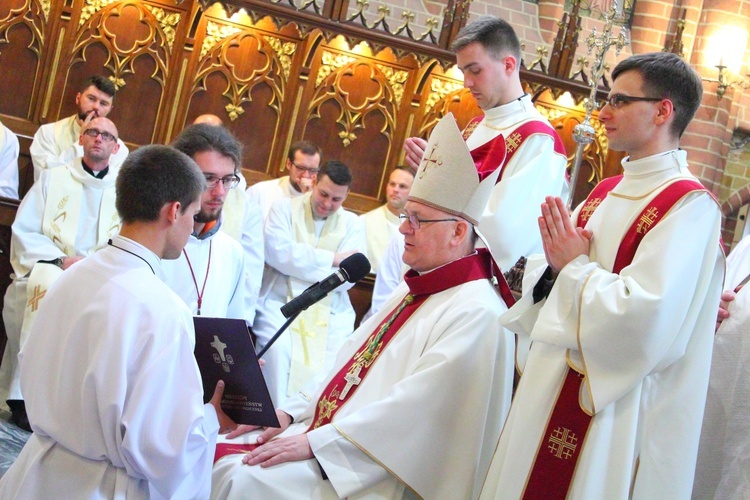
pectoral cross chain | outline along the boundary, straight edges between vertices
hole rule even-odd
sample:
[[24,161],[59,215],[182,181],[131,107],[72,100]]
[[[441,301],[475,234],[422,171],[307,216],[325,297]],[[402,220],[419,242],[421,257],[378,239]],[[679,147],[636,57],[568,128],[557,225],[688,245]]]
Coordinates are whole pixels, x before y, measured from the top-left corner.
[[352,387],[358,385],[362,380],[359,376],[362,366],[358,364],[354,370],[349,372],[344,378],[347,382],[339,397],[339,400],[344,400]]

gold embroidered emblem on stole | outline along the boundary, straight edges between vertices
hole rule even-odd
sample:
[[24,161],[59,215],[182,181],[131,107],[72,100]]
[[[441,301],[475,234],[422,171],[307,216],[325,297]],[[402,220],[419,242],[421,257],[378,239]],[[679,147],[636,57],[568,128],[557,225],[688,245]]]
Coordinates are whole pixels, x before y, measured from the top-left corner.
[[548,441],[548,447],[551,453],[555,455],[558,458],[567,460],[568,458],[572,457],[576,450],[578,439],[575,434],[565,427],[558,427],[550,434]]

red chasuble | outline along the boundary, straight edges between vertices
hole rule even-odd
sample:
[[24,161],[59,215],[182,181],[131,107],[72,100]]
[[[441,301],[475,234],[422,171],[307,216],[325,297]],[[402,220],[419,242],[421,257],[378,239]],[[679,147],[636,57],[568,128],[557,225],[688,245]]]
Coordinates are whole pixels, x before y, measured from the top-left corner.
[[[524,499],[551,498],[565,498],[569,490],[584,441],[592,416],[583,410],[579,402],[579,395],[583,388],[584,375],[569,367],[543,437],[524,491]],[[649,202],[627,231],[619,247],[612,272],[617,274],[632,262],[639,244],[647,232],[653,228],[674,205],[688,193],[705,189],[700,183],[689,179],[678,179],[667,186]],[[597,207],[622,179],[621,175],[603,180],[593,189],[580,211],[577,222],[577,227],[584,227]]]

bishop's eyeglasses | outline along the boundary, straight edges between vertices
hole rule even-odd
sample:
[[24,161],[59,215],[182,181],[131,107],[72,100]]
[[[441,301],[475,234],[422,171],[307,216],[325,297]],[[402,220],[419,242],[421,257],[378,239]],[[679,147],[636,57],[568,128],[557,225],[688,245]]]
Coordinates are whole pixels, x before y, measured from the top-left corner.
[[408,220],[410,227],[415,231],[420,229],[422,223],[440,222],[451,221],[459,221],[455,218],[437,219],[419,219],[416,214],[403,213],[399,215],[399,219],[403,222],[403,221]]
[[214,175],[205,175],[206,183],[206,190],[210,190],[216,188],[221,182],[225,190],[229,190],[235,187],[239,184],[240,180],[238,176],[234,174],[223,177],[219,177]]

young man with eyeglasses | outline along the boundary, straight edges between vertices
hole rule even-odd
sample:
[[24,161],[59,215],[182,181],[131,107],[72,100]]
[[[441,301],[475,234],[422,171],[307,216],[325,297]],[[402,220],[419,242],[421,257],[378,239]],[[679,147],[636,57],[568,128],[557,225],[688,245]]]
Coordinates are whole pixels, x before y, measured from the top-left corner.
[[[511,24],[502,19],[490,16],[483,16],[463,27],[451,46],[456,53],[457,68],[463,73],[464,85],[469,90],[484,114],[473,119],[462,132],[480,174],[486,176],[499,168],[500,174],[479,225],[495,260],[505,273],[522,257],[543,251],[536,225],[537,206],[548,195],[567,197],[569,190],[566,173],[567,155],[561,140],[546,118],[536,109],[529,95],[525,93],[520,79],[521,57],[521,44]],[[425,154],[425,141],[420,138],[410,138],[405,141],[406,162],[415,168]]]
[[[257,349],[261,349],[286,321],[279,308],[318,281],[322,280],[338,269],[342,260],[356,252],[365,250],[365,240],[359,219],[356,215],[342,208],[353,181],[350,169],[343,162],[332,160],[324,164],[311,191],[299,197],[278,199],[272,206],[265,223],[265,246],[266,264],[256,318],[252,328],[258,339]],[[283,403],[287,396],[296,394],[304,383],[327,371],[344,339],[354,330],[355,315],[347,291],[354,284],[344,284],[302,313],[264,355],[266,361],[264,372],[271,396],[275,404]]]
[[285,167],[289,174],[279,178],[257,183],[248,188],[246,193],[248,197],[252,197],[260,206],[263,212],[263,218],[266,219],[273,203],[277,200],[283,198],[295,198],[310,191],[319,172],[322,155],[322,151],[319,147],[308,141],[298,141],[291,145],[285,163]]
[[239,449],[238,443],[260,444],[252,452],[222,457],[214,466],[212,498],[382,498],[469,499],[477,497],[510,404],[513,376],[513,336],[499,325],[498,318],[507,308],[494,284],[492,260],[486,249],[475,250],[475,227],[494,185],[496,173],[481,182],[452,114],[437,123],[429,143],[440,162],[436,166],[419,168],[405,208],[409,216],[399,227],[407,242],[403,260],[412,268],[382,310],[361,325],[339,351],[335,364],[318,386],[289,399],[276,411],[283,428],[245,434],[253,428],[242,426],[227,436],[227,443],[216,448]]
[[12,229],[11,250],[11,263],[14,270],[13,281],[6,291],[3,312],[8,341],[0,368],[0,399],[7,400],[15,422],[23,428],[28,428],[18,376],[17,356],[34,321],[38,307],[50,285],[69,267],[106,244],[108,239],[120,229],[120,219],[115,207],[115,183],[120,165],[110,165],[110,160],[119,149],[117,128],[108,118],[93,118],[83,129],[78,140],[84,155],[74,159],[63,167],[44,170],[20,204]]
[[531,348],[481,498],[690,498],[707,389],[715,324],[725,266],[720,244],[721,210],[716,200],[689,171],[686,152],[679,149],[680,137],[702,102],[702,78],[678,55],[663,52],[635,55],[620,62],[613,71],[610,98],[599,114],[611,148],[629,153],[622,161],[624,175],[603,180],[570,216],[563,199],[548,197],[542,205],[538,223],[546,255],[528,259],[521,300],[501,319],[508,328],[531,340]]
[[[75,98],[77,109],[76,114],[58,121],[40,126],[35,134],[30,149],[30,153],[34,167],[34,181],[38,180],[43,170],[63,166],[76,157],[84,155],[77,140],[81,133],[94,118],[107,116],[113,107],[116,92],[116,88],[110,80],[100,75],[95,75],[85,80]],[[111,167],[119,166],[128,155],[128,147],[117,137],[119,148],[112,156],[109,163]]]
[[[198,165],[205,177],[207,186],[201,197],[200,210],[194,217],[193,231],[179,258],[163,264],[164,280],[185,302],[194,315],[245,319],[250,325],[253,321],[255,309],[255,296],[247,300],[248,288],[256,289],[246,278],[245,255],[239,243],[227,234],[221,231],[223,207],[228,193],[238,185],[242,154],[242,145],[225,127],[205,124],[187,126],[170,145],[191,157]],[[260,276],[250,277],[259,282]]]

